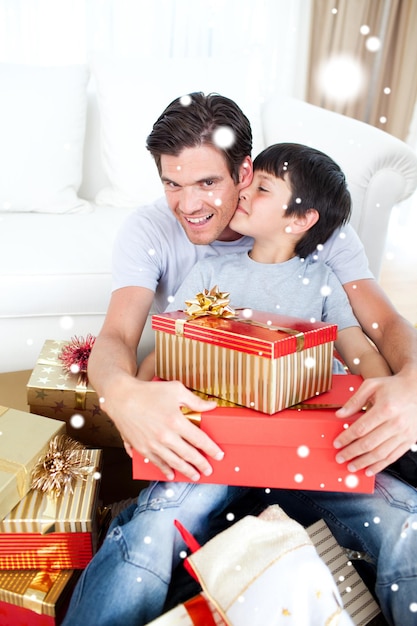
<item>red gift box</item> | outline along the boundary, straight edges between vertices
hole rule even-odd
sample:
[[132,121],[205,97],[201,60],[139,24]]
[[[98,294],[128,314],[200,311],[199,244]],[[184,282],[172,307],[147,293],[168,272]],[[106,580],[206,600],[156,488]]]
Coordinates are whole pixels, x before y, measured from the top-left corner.
[[205,317],[190,318],[185,312],[179,311],[152,316],[152,327],[155,331],[155,344],[156,376],[166,380],[179,380],[187,387],[231,402],[271,414],[331,388],[334,341],[337,335],[337,326],[320,322],[312,323],[301,319],[251,310],[237,310],[237,318]]
[[[286,409],[270,416],[247,408],[235,406],[219,406],[213,410],[189,416],[194,421],[199,420],[199,425],[221,448],[225,454],[222,462],[210,461],[214,471],[209,477],[201,476],[199,482],[258,487],[366,493],[372,493],[374,489],[374,477],[367,477],[364,471],[349,473],[346,464],[339,464],[335,462],[336,451],[332,443],[341,431],[355,421],[360,414],[346,419],[336,418],[335,413],[361,385],[362,377],[353,375],[334,375],[332,389],[303,403],[303,408]],[[134,450],[133,457],[133,478],[145,480],[167,480],[162,472]],[[189,482],[185,476],[177,472],[174,480]]]
[[60,571],[56,570],[52,571],[30,570],[21,571],[15,570],[2,570],[0,574],[0,626],[56,626],[62,623],[72,590],[79,576],[79,571],[66,570]]
[[82,450],[80,453],[85,464],[92,467],[85,481],[81,478],[74,481],[73,491],[67,490],[55,499],[39,491],[31,490],[21,501],[0,523],[0,570],[25,569],[44,569],[48,570],[81,569],[87,566],[97,548],[98,535],[97,502],[101,475],[97,471],[101,464],[101,450]]

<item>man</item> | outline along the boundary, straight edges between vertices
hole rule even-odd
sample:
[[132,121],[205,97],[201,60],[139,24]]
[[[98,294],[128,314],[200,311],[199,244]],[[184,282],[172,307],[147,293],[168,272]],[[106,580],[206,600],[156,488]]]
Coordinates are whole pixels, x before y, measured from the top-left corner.
[[[158,119],[148,140],[148,148],[155,159],[163,183],[167,203],[162,200],[149,207],[142,207],[128,219],[115,246],[114,288],[106,318],[91,355],[89,365],[90,380],[104,401],[102,406],[114,421],[125,440],[156,465],[172,480],[177,469],[192,480],[211,473],[211,464],[223,457],[220,448],[184,417],[179,407],[184,405],[195,411],[210,410],[214,405],[198,398],[178,382],[165,383],[163,396],[151,383],[138,380],[136,351],[148,314],[152,309],[162,311],[196,260],[204,256],[248,249],[252,241],[235,233],[227,226],[238,204],[239,191],[252,182],[251,150],[252,140],[249,122],[235,104],[224,98],[193,96],[192,106],[188,100],[175,100]],[[344,240],[334,236],[325,246],[320,255],[332,268],[344,286],[355,314],[365,332],[379,348],[395,375],[389,378],[369,379],[336,415],[345,418],[367,404],[369,410],[349,429],[343,431],[335,441],[338,462],[350,461],[350,472],[367,467],[368,474],[375,474],[402,456],[417,440],[417,334],[410,324],[397,313],[369,271],[363,248],[352,229],[348,229]],[[212,124],[219,128],[220,142],[230,129],[235,136],[231,146],[218,149],[219,165],[210,163],[206,148],[212,144],[208,131]],[[178,170],[178,157],[185,146],[187,157]]]
[[[108,414],[113,418],[126,442],[161,468],[170,480],[177,469],[196,482],[201,474],[211,475],[211,463],[221,462],[221,448],[185,418],[179,408],[182,404],[195,411],[211,410],[213,404],[200,399],[178,382],[148,383],[137,376],[136,350],[146,318],[154,302],[156,310],[163,310],[191,268],[199,258],[250,249],[254,240],[236,234],[228,225],[238,205],[239,193],[252,182],[251,135],[249,122],[234,102],[217,95],[192,94],[190,98],[173,101],[158,119],[148,139],[148,147],[156,160],[168,204],[163,199],[151,207],[143,207],[129,218],[115,245],[114,289],[105,323],[90,357],[89,374]],[[171,522],[186,494],[199,485],[179,483],[153,483],[114,523],[101,549],[85,570],[74,594],[64,626],[88,623],[135,625],[145,624],[160,613],[163,608],[173,566],[177,562],[184,547]],[[371,277],[362,248],[351,227],[344,230],[345,239],[333,235],[320,252],[344,284],[360,322],[371,333],[397,376],[372,379],[359,404],[372,401],[375,407],[369,410],[370,429],[359,426],[352,445],[340,453],[376,471],[407,449],[416,438],[415,401],[407,386],[412,386],[412,372],[417,370],[415,357],[398,356],[384,336],[386,328],[394,332],[396,348],[403,354],[416,337],[406,323],[397,316]],[[414,529],[404,537],[398,532],[398,545],[386,544],[382,525],[378,525],[369,505],[355,494],[355,508],[346,494],[320,495],[305,507],[307,515],[329,516],[353,549],[365,549],[377,561],[381,574],[379,595],[393,624],[409,614],[409,590],[415,588]],[[407,512],[411,526],[417,514],[417,498],[414,489],[388,475],[376,500],[381,517],[389,510],[389,523],[399,524]],[[201,491],[201,533],[197,538],[202,544],[212,535],[229,502],[237,502],[236,489],[225,486],[222,511],[213,510],[211,485]],[[398,392],[409,423],[405,434],[397,434],[401,419],[387,393],[393,379],[397,381],[391,392]],[[375,523],[369,533],[361,522],[358,538],[358,510],[365,515],[364,524]],[[388,507],[384,492],[398,504]],[[155,543],[165,558],[155,558]],[[361,303],[365,293],[370,311]],[[212,518],[207,523],[207,511],[212,507]],[[399,586],[399,592],[390,588],[390,583]],[[289,501],[288,510],[299,504]],[[378,321],[379,331],[371,327]],[[181,521],[187,525],[186,514]]]

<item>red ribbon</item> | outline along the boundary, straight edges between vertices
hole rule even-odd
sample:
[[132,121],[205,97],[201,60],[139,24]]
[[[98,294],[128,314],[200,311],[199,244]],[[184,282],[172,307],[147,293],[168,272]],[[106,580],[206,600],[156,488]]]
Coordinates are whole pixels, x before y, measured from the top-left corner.
[[204,597],[200,594],[201,595],[196,596],[183,604],[194,625],[195,626],[217,626],[212,613]]

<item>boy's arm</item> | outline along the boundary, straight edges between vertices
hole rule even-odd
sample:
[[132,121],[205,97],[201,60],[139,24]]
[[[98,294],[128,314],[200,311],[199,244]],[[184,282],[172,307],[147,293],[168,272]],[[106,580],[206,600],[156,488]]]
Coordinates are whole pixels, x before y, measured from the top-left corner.
[[361,375],[364,379],[371,378],[382,377],[391,375],[391,371],[387,363],[380,353],[377,351],[364,334],[359,326],[351,326],[338,332],[338,337],[335,346],[351,373]]
[[151,381],[155,375],[155,351],[153,351],[145,357],[140,364],[137,372],[136,376],[139,380],[146,381]]
[[368,379],[336,415],[341,418],[348,417],[367,405],[368,409],[364,415],[338,436],[334,443],[335,447],[340,449],[336,457],[339,462],[350,461],[350,470],[366,468],[370,474],[379,472],[399,458],[417,442],[417,331],[410,323],[400,316],[375,280],[368,279],[345,284],[344,286],[356,317],[364,331],[371,339],[388,363],[394,375],[387,378]]
[[179,382],[149,382],[138,379],[136,356],[137,348],[154,296],[151,290],[139,287],[127,287],[113,292],[103,327],[95,342],[89,361],[88,370],[90,380],[102,401],[103,408],[115,423],[124,440],[161,469],[169,480],[173,478],[176,469],[192,480],[197,480],[202,473],[208,476],[211,472],[211,465],[204,455],[218,459],[223,456],[221,450],[206,434],[184,417],[179,406],[186,406],[199,413],[214,408],[215,403],[204,401],[187,389]]

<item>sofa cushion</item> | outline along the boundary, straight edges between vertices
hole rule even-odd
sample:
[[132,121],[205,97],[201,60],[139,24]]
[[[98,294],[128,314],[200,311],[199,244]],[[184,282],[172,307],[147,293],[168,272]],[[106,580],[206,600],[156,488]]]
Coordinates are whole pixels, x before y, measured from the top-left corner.
[[263,139],[260,115],[260,99],[254,73],[243,57],[235,60],[195,59],[184,58],[161,60],[140,59],[135,61],[96,59],[91,66],[97,89],[102,131],[102,157],[106,174],[111,184],[99,192],[96,198],[96,203],[118,207],[132,207],[152,201],[163,193],[156,167],[150,154],[146,149],[146,139],[157,117],[172,100],[181,95],[196,91],[216,92],[235,100],[251,121],[254,140],[253,150],[255,154],[263,148]]
[[131,211],[128,209],[115,210],[110,207],[94,207],[93,211],[81,214],[0,213],[0,372],[32,368],[45,339],[69,339],[74,335],[98,334],[103,321],[111,293],[111,254],[115,234]]
[[86,66],[44,67],[7,64],[0,64],[0,167],[2,182],[0,189],[0,212],[30,212],[63,213],[89,211],[89,204],[76,195],[81,182],[87,99],[86,90],[89,73]]

